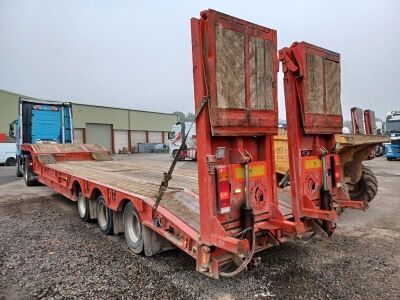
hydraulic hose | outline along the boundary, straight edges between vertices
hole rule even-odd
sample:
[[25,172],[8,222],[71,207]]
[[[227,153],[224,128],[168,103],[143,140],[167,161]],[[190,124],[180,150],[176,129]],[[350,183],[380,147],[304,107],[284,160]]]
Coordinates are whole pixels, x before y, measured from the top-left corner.
[[255,230],[256,229],[252,228],[252,247],[248,257],[247,257],[237,269],[231,272],[220,272],[219,275],[225,277],[232,277],[236,275],[245,269],[252,259],[254,255],[255,251],[255,247],[256,243],[255,241],[256,239],[255,234]]

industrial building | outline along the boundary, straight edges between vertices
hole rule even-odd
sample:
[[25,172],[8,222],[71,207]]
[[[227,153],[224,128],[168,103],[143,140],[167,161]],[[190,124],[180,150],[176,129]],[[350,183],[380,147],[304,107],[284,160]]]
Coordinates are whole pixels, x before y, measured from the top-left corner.
[[[73,103],[74,131],[74,139],[76,143],[95,143],[100,144],[111,150],[115,153],[119,153],[123,151],[138,152],[138,143],[167,143],[168,137],[168,132],[173,124],[179,121],[179,117],[173,114],[107,107]],[[33,98],[30,97],[6,91],[0,89],[0,133],[8,134],[9,128],[9,124],[16,119],[18,108],[18,102],[20,97],[27,98]]]

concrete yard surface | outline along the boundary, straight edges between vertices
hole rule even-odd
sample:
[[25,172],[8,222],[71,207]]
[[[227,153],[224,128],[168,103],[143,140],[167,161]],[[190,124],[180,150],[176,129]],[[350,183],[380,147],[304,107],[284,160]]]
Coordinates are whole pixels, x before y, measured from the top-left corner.
[[0,186],[13,181],[20,180],[14,175],[16,175],[16,171],[14,166],[1,166],[0,164]]
[[[400,299],[400,161],[388,161],[382,157],[364,163],[373,170],[379,181],[379,192],[366,212],[351,210],[346,210],[340,217],[338,228],[331,239],[315,237],[308,241],[296,240],[261,252],[261,265],[246,271],[233,278],[211,279],[195,271],[195,261],[180,250],[173,250],[149,258],[131,253],[122,235],[106,236],[101,233],[96,222],[85,223],[80,220],[75,203],[53,192],[44,186],[26,187],[22,179],[15,179],[14,169],[0,166],[0,299],[28,299],[43,298],[48,299],[81,298],[108,299],[112,298],[133,299],[306,299]],[[196,170],[196,162],[186,161],[179,164]],[[117,155],[116,160],[130,160],[130,155]],[[158,156],[167,161],[172,159],[166,154],[148,154]]]

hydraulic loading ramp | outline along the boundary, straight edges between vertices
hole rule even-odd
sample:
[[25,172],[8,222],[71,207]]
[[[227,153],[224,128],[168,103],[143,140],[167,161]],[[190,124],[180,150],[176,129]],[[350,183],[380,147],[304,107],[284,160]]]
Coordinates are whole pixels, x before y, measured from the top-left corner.
[[351,201],[347,190],[342,183],[341,165],[336,142],[335,134],[341,133],[343,121],[340,98],[340,54],[305,42],[300,42],[279,51],[279,57],[283,64],[287,128],[291,196],[294,221],[308,223],[319,231],[331,235],[336,225],[338,207],[347,207],[364,209],[366,204],[362,201]]
[[[208,101],[207,106],[196,122],[198,159],[200,222],[200,233],[202,242],[207,246],[215,246],[220,249],[209,254],[211,263],[207,269],[213,274],[218,273],[217,269],[223,265],[223,256],[231,259],[249,257],[255,252],[284,241],[286,233],[306,232],[302,223],[296,224],[286,219],[284,215],[290,215],[290,204],[280,210],[275,179],[273,144],[273,135],[278,132],[277,89],[276,90],[278,65],[276,31],[211,10],[201,12],[201,19],[192,19],[192,39],[196,109],[204,101]],[[225,197],[225,183],[229,183],[230,197]],[[242,238],[231,233],[246,231]],[[198,265],[199,272],[204,269],[204,265]]]

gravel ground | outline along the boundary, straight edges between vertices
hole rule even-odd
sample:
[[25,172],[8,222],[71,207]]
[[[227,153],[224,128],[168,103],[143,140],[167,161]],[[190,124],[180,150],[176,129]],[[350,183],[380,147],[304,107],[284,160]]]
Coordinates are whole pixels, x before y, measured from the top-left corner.
[[129,250],[122,236],[104,236],[94,223],[82,223],[78,217],[76,204],[42,186],[26,188],[21,180],[0,185],[0,299],[32,299],[37,298],[54,299],[91,297],[101,299],[111,298],[194,299],[267,299],[271,298],[326,299],[400,299],[400,293],[400,220],[398,216],[400,209],[400,162],[388,162],[381,157],[373,161],[367,162],[378,176],[380,187],[378,195],[366,213],[358,211],[345,211],[335,235],[330,239],[314,238],[308,241],[293,241],[261,253],[262,265],[232,278],[210,279],[196,272],[194,260],[179,250],[174,250],[149,258],[133,254]]

